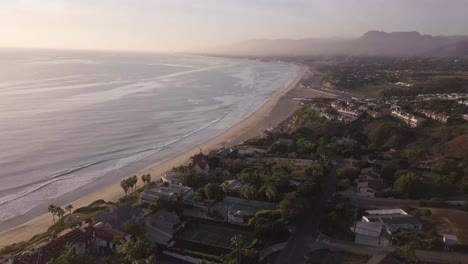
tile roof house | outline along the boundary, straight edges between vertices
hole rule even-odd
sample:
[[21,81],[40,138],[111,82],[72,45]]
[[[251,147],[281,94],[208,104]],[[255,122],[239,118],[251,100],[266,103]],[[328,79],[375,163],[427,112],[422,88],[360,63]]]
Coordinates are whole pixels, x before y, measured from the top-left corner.
[[109,252],[118,252],[120,247],[112,242],[118,236],[130,238],[126,234],[117,230],[105,227],[100,223],[90,227],[78,227],[60,236],[43,246],[32,252],[24,252],[19,254],[14,257],[14,263],[27,264],[35,263],[36,264],[45,264],[53,258],[56,258],[60,256],[67,245],[71,246],[72,249],[75,254],[85,254],[92,251],[100,253]]
[[205,173],[209,172],[210,169],[209,164],[208,157],[202,153],[201,149],[200,152],[200,153],[191,157],[189,161],[188,166],[193,170],[200,173]]

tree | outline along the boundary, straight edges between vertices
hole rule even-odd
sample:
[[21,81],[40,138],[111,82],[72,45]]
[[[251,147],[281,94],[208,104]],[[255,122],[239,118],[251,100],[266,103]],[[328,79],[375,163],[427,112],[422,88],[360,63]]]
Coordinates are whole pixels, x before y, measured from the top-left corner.
[[415,248],[413,244],[409,244],[401,247],[396,250],[397,255],[402,259],[410,263],[415,262],[417,259],[415,252]]
[[279,207],[283,215],[283,218],[288,222],[294,222],[300,218],[303,214],[305,211],[306,207],[306,203],[304,199],[296,192],[291,192],[286,194],[284,199],[280,202]]
[[394,177],[395,177],[395,173],[397,172],[399,168],[395,163],[391,162],[392,163],[385,164],[382,168],[382,177],[387,180],[393,181]]
[[242,263],[242,248],[245,242],[245,240],[244,236],[240,234],[235,234],[231,239],[231,243],[234,245],[236,254],[236,263],[238,264]]
[[52,259],[46,263],[51,264],[91,264],[96,263],[96,260],[91,256],[87,254],[83,255],[79,255],[75,254],[72,247],[68,244],[67,244],[62,252],[60,256],[55,259]]
[[59,207],[56,208],[56,213],[59,219],[60,219],[64,216],[65,212],[65,210],[63,208]]
[[406,155],[408,159],[409,162],[414,166],[421,161],[423,156],[424,156],[425,153],[426,152],[420,149],[414,149],[416,150],[411,150],[407,151]]
[[72,213],[73,205],[71,204],[67,204],[69,205],[65,206],[65,210],[69,212],[70,216]]
[[133,237],[139,237],[143,236],[145,232],[144,227],[140,224],[132,220],[128,220],[130,221],[125,222],[123,226],[124,231],[128,234],[129,234]]
[[129,180],[125,179],[121,181],[120,184],[121,188],[124,190],[126,197],[128,193],[128,181]]
[[151,175],[149,174],[143,174],[141,177],[141,179],[143,183],[145,186],[150,184],[151,180]]
[[311,141],[305,138],[301,138],[296,141],[297,150],[298,152],[304,154],[309,154],[315,150],[317,146]]
[[344,179],[348,179],[352,180],[356,178],[360,175],[360,171],[359,168],[352,166],[346,166],[348,167],[344,167],[337,170],[336,172],[339,178]]
[[208,183],[210,184],[205,185],[204,190],[206,195],[208,199],[212,200],[217,198],[219,197],[221,193],[221,189],[218,184],[212,183]]
[[405,198],[415,199],[419,198],[423,191],[423,183],[420,177],[417,175],[411,172],[409,172],[408,174],[402,175],[395,180],[394,185],[394,189]]
[[240,189],[240,193],[248,200],[254,199],[255,198],[256,190],[253,186],[249,185],[245,185]]
[[52,214],[53,218],[53,222],[55,225],[55,216],[57,212],[57,206],[56,206],[53,204],[51,204],[50,206],[49,204],[48,211],[49,212]]
[[248,169],[244,169],[239,177],[239,179],[248,183],[252,185],[254,185],[258,187],[260,186],[262,182],[262,178],[258,170]]
[[270,201],[271,201],[277,198],[278,194],[278,190],[277,189],[274,185],[274,184],[269,183],[271,184],[267,184],[265,188],[265,194]]
[[137,237],[136,241],[130,240],[123,243],[120,247],[120,252],[118,253],[121,258],[121,263],[140,264],[144,263],[153,264],[156,260],[159,255],[159,251],[157,245],[150,241],[148,237],[138,238]]
[[134,175],[131,179],[133,190],[134,188],[134,192],[136,190],[136,186],[137,186],[138,179],[137,175]]

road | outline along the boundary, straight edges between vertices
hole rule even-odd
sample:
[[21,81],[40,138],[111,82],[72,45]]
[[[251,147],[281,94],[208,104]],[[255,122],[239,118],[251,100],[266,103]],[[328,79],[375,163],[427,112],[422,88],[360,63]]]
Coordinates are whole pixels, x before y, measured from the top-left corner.
[[370,198],[356,195],[347,193],[339,193],[342,195],[349,198],[355,206],[357,206],[360,208],[374,208],[372,207],[384,209],[393,208],[404,206],[418,206],[419,201],[415,200],[391,199],[393,198]]
[[[319,224],[316,219],[320,219],[320,215],[312,214],[307,214],[303,223],[298,225],[294,234],[289,239],[285,248],[281,252],[276,261],[276,264],[299,263],[304,263],[304,255],[310,251],[320,235],[319,230]],[[328,200],[329,200],[336,189],[337,179],[336,171],[338,164],[334,163],[330,172],[323,185],[320,200],[320,207],[323,208]]]
[[[317,239],[317,243],[314,245],[313,249],[319,249],[324,248],[361,255],[377,255],[392,252],[396,249],[396,247],[390,246],[377,246],[363,245],[352,243],[354,242],[336,240],[328,237],[321,236]],[[438,263],[457,264],[468,263],[468,254],[463,253],[436,251],[416,250],[415,254],[418,259],[422,261],[429,262]]]

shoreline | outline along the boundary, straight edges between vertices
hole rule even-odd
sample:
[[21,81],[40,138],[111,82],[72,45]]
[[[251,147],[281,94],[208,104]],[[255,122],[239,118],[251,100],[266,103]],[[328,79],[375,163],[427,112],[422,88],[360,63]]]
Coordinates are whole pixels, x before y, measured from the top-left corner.
[[[290,100],[286,95],[296,89],[300,89],[300,82],[308,72],[307,68],[301,66],[302,69],[297,77],[292,81],[290,85],[270,98],[259,108],[249,116],[220,134],[194,147],[166,160],[156,164],[151,165],[135,174],[140,178],[141,175],[151,173],[153,182],[159,180],[164,172],[187,162],[189,158],[198,152],[200,148],[207,152],[225,147],[233,146],[240,144],[253,137],[257,136],[265,129],[282,121],[293,113],[299,108],[297,101]],[[51,214],[45,213],[21,225],[0,232],[0,248],[11,244],[29,240],[35,235],[45,232],[53,224]],[[120,182],[115,182],[110,185],[89,195],[80,198],[72,202],[75,209],[89,205],[93,201],[100,199],[108,201],[115,201],[124,194],[120,186]],[[138,187],[142,187],[142,182],[138,181]]]

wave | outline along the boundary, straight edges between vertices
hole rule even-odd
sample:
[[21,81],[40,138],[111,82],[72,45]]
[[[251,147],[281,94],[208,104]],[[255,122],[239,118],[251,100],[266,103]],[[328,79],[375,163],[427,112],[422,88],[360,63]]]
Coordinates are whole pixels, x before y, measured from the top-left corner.
[[[29,195],[42,189],[54,183],[76,177],[73,175],[69,175],[84,169],[114,160],[120,160],[141,154],[147,152],[151,152],[148,156],[158,152],[181,141],[206,129],[217,123],[230,113],[225,111],[222,115],[203,126],[202,126],[167,143],[162,145],[143,149],[132,153],[129,155],[123,155],[116,157],[112,157],[89,163],[64,171],[48,176],[46,182],[42,181],[38,181],[10,189],[9,191],[13,191],[18,190],[20,193],[4,197],[0,201],[0,206]],[[138,160],[126,164],[116,169],[120,169],[135,162],[139,162],[147,157],[146,155]],[[20,190],[32,186],[36,186],[36,187],[21,191]],[[106,175],[111,171],[106,171],[101,177]],[[120,150],[112,152],[119,152]]]

